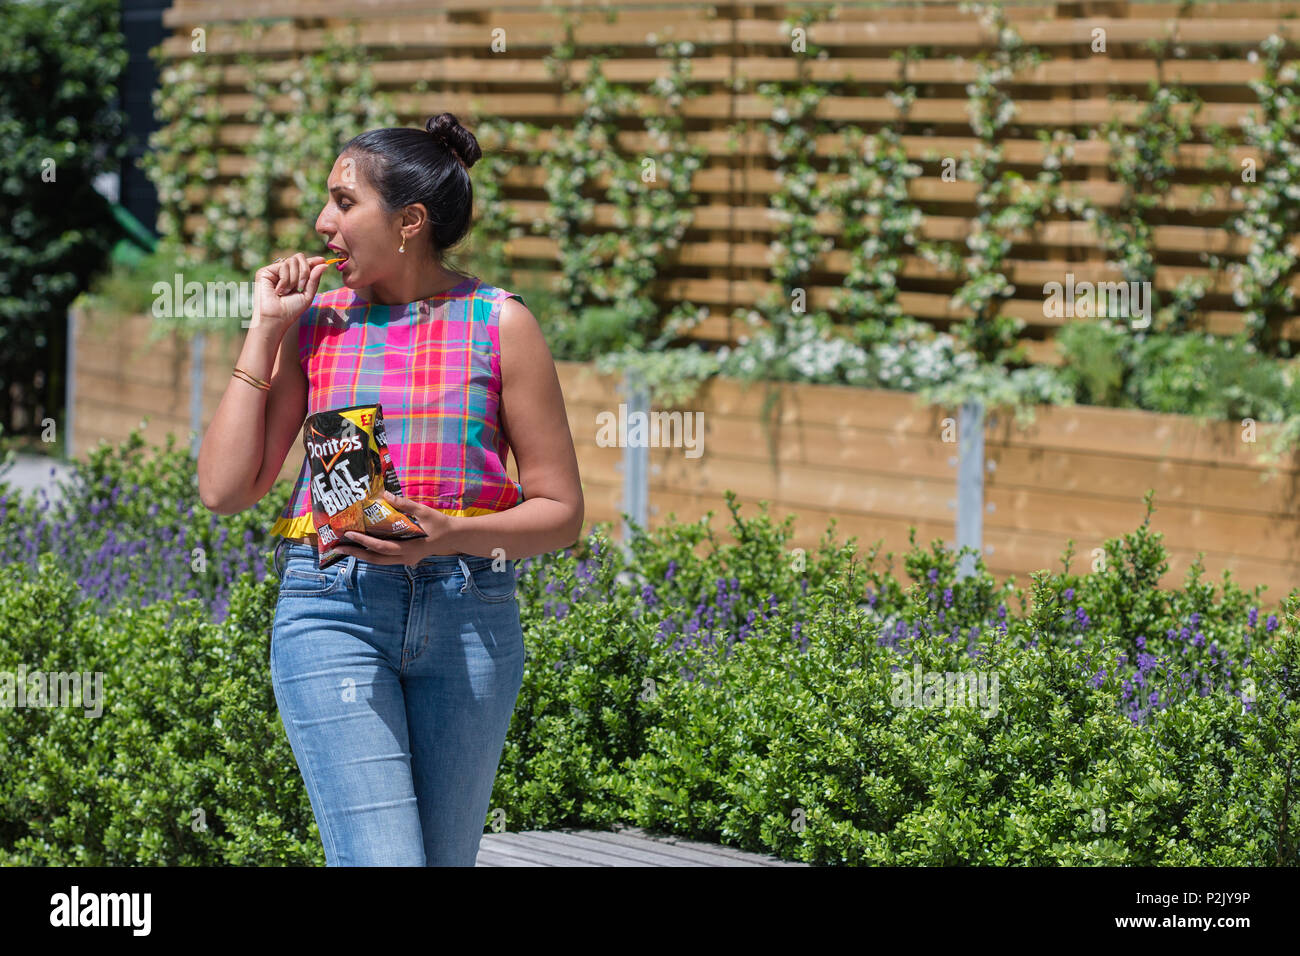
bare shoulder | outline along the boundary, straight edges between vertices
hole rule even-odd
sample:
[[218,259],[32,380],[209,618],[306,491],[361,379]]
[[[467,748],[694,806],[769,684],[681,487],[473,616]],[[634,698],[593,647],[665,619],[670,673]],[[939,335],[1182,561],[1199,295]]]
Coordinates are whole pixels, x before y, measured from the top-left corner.
[[538,321],[529,308],[518,299],[513,297],[505,299],[501,306],[498,319],[503,375],[513,368],[517,370],[535,368],[541,360],[551,361],[551,355]]
[[512,332],[528,334],[526,327],[536,328],[540,333],[540,327],[536,318],[531,311],[519,298],[509,297],[502,302],[499,313],[499,327],[504,330],[508,327]]

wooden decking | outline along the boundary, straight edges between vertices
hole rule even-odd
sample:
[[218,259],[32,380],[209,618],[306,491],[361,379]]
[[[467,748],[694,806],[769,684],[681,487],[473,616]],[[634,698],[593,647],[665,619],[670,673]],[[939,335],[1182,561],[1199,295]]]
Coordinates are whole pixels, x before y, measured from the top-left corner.
[[706,867],[729,866],[808,866],[802,863],[784,861],[769,855],[741,851],[728,847],[627,827],[614,832],[597,830],[570,830],[485,833],[482,838],[476,866],[675,866]]

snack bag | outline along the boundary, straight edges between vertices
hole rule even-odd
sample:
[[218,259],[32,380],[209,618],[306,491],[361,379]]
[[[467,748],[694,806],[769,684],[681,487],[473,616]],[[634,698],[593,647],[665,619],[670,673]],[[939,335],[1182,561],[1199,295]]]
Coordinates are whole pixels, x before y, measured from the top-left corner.
[[311,475],[312,514],[319,545],[319,568],[324,569],[345,556],[335,551],[349,530],[384,539],[401,540],[428,536],[416,519],[397,510],[380,495],[384,489],[400,496],[401,489],[387,444],[381,405],[375,404],[346,407],[308,416],[302,434]]

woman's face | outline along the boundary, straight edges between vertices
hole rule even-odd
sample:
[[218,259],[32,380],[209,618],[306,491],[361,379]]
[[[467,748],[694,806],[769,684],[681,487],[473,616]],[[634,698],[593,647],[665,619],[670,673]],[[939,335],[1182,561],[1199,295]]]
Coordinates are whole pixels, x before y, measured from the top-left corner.
[[[341,270],[344,284],[351,289],[361,289],[386,280],[395,275],[402,262],[398,249],[402,242],[402,211],[390,213],[385,210],[378,195],[365,176],[355,156],[346,153],[338,156],[327,180],[329,199],[319,215],[314,228],[337,253],[328,257],[346,256],[347,260],[332,267]],[[407,253],[411,252],[412,242],[407,240]]]

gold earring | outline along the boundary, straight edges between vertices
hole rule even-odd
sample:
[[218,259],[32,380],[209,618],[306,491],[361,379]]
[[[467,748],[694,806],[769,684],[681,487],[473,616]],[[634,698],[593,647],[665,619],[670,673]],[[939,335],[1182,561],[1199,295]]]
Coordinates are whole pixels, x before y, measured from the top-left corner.
[[402,244],[399,248],[399,253],[404,253],[404,249],[405,239],[403,236]]

